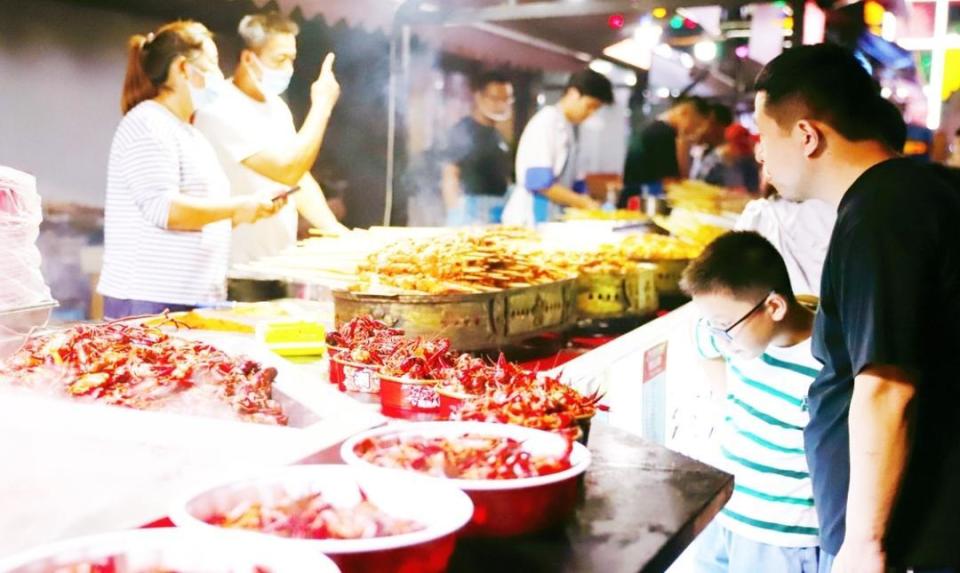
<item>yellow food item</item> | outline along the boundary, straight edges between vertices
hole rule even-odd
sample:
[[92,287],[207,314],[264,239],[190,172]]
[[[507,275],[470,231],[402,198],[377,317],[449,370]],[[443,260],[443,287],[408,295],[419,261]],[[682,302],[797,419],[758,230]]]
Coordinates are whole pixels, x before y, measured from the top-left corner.
[[573,277],[569,270],[552,262],[551,255],[540,248],[529,231],[502,227],[494,227],[487,229],[465,231],[427,239],[410,239],[397,242],[370,255],[359,268],[361,280],[353,289],[367,292],[385,287],[402,291],[431,294],[478,293],[543,284]]
[[643,212],[621,209],[610,211],[606,211],[599,209],[587,209],[567,208],[564,212],[563,218],[568,221],[585,220],[603,220],[626,221],[643,221],[648,218]]
[[653,234],[636,234],[626,237],[620,245],[623,255],[631,260],[640,261],[686,260],[697,257],[702,251],[702,246],[676,237]]

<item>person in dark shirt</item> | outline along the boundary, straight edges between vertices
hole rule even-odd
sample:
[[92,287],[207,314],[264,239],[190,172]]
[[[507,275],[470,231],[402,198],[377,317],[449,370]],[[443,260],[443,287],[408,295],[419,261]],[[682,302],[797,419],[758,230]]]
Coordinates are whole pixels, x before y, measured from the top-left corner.
[[506,76],[496,72],[488,72],[478,77],[474,83],[474,111],[454,126],[450,132],[442,170],[442,192],[447,212],[447,224],[453,226],[480,223],[497,223],[509,185],[512,166],[510,147],[495,125],[510,119],[514,100],[513,88]]
[[624,185],[619,201],[621,207],[626,206],[630,197],[639,196],[643,185],[659,186],[664,180],[677,179],[688,175],[681,170],[678,151],[682,140],[695,141],[699,139],[707,127],[711,111],[709,103],[698,97],[676,99],[670,109],[653,122],[632,136],[628,149],[623,175]]
[[810,421],[804,435],[820,523],[822,560],[833,573],[886,573],[888,566],[898,570],[953,572],[960,570],[960,318],[960,196],[927,167],[901,157],[889,146],[900,134],[872,79],[851,54],[839,46],[819,45],[790,49],[771,61],[757,78],[756,117],[760,135],[758,157],[769,180],[789,200],[821,199],[838,206],[838,218],[824,265],[820,306],[814,332],[814,354],[825,366],[809,390]]

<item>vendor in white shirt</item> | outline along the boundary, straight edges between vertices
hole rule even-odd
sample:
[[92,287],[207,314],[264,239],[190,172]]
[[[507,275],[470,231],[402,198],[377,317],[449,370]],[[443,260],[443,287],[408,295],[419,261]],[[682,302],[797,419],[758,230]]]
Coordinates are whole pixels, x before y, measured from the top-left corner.
[[595,208],[599,206],[585,192],[584,181],[578,181],[575,126],[583,122],[604,105],[613,102],[612,85],[606,77],[590,69],[585,69],[570,76],[564,94],[556,105],[545,106],[533,116],[525,128],[519,141],[515,165],[517,184],[504,209],[503,220],[504,224],[530,225],[558,218],[562,207]]
[[245,195],[268,191],[276,193],[298,185],[301,191],[290,195],[291,201],[276,217],[236,227],[233,232],[231,248],[231,263],[236,264],[275,254],[296,243],[299,211],[313,226],[329,232],[346,231],[330,210],[320,187],[310,173],[322,144],[330,115],[339,97],[340,89],[333,72],[333,54],[327,55],[318,78],[311,87],[312,104],[301,128],[297,132],[288,105],[279,96],[288,88],[297,54],[296,35],[300,31],[294,22],[278,14],[247,15],[240,21],[239,32],[245,46],[232,79],[217,102],[200,110],[194,123],[211,141],[230,181],[232,195]]

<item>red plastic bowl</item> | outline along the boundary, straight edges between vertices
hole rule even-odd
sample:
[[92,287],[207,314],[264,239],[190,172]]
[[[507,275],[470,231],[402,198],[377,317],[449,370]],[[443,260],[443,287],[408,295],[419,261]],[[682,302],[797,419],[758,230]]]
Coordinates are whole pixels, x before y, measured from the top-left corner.
[[466,400],[470,398],[469,394],[438,386],[436,391],[439,397],[439,417],[443,419],[449,419],[462,407]]
[[440,398],[436,389],[437,382],[433,380],[418,380],[401,378],[380,373],[379,377],[380,381],[380,400],[383,414],[388,416],[407,419],[425,415],[439,415],[440,409]]
[[370,365],[343,360],[339,356],[330,358],[330,382],[338,385],[340,390],[346,392],[355,392],[373,394],[377,394],[380,390],[379,367]]
[[[474,509],[468,497],[453,485],[438,484],[436,480],[408,472],[364,469],[339,465],[305,465],[277,469],[246,480],[216,486],[188,496],[174,507],[170,515],[176,525],[199,532],[215,531],[228,536],[241,536],[253,540],[268,538],[295,548],[310,548],[331,558],[344,573],[363,573],[375,571],[379,573],[439,573],[445,570],[454,549],[457,533],[468,523]],[[297,497],[321,491],[334,503],[351,504],[360,501],[360,487],[365,492],[369,500],[391,515],[414,520],[426,526],[423,530],[405,534],[367,539],[327,540],[289,539],[252,531],[225,529],[205,523],[204,519],[214,514],[232,509],[243,502],[258,501],[268,503],[277,498]]]
[[[589,451],[582,444],[574,443],[571,455],[571,469],[540,477],[509,480],[474,480],[429,478],[453,484],[468,494],[474,505],[474,514],[463,535],[481,537],[508,537],[527,534],[543,530],[563,522],[572,514],[578,499],[578,478],[589,467],[591,459]],[[341,448],[341,455],[348,465],[370,468],[377,467],[360,458],[354,451],[358,443],[369,438],[398,434],[416,436],[457,436],[468,433],[508,437],[524,442],[528,450],[541,453],[562,451],[566,444],[565,439],[557,434],[513,425],[476,422],[421,422],[406,424],[402,428],[390,427],[376,429],[356,435],[345,442]],[[391,473],[397,470],[377,468]]]

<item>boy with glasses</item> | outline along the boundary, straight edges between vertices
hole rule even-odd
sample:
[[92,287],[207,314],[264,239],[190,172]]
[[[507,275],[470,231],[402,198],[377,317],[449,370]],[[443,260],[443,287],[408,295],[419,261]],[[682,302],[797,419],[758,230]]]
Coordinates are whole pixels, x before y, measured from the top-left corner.
[[821,368],[811,352],[814,313],[795,298],[783,258],[767,240],[755,232],[732,232],[718,238],[686,270],[681,284],[703,316],[697,327],[697,348],[704,358],[722,358],[727,362],[724,415],[718,434],[725,469],[735,475],[735,489],[729,503],[696,542],[697,573],[743,572],[817,573],[819,557],[817,519],[803,442],[803,430],[809,418],[806,405],[807,390]]

